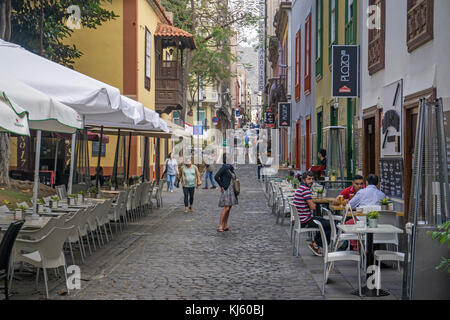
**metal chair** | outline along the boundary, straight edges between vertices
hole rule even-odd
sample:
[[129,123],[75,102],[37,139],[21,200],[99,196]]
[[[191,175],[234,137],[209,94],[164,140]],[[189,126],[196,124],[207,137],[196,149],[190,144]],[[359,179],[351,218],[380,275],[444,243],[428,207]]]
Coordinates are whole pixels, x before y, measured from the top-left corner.
[[[4,283],[4,289],[5,299],[7,300],[9,299],[8,284],[8,278],[11,264],[10,261],[12,250],[18,234],[20,230],[25,222],[25,220],[22,220],[11,223],[6,231],[0,244],[0,270],[4,274],[5,278]],[[11,277],[12,280],[12,274]]]
[[[288,204],[290,205],[291,214],[294,213],[294,216],[296,212],[296,218],[295,216],[294,223],[295,223],[293,233],[294,231],[293,244],[294,242],[293,250],[293,255],[299,256],[297,255],[299,254],[300,236],[301,234],[311,232],[317,232],[320,230],[317,228],[302,228],[300,220],[297,209],[294,205],[293,203]],[[298,237],[296,238],[297,233]]]

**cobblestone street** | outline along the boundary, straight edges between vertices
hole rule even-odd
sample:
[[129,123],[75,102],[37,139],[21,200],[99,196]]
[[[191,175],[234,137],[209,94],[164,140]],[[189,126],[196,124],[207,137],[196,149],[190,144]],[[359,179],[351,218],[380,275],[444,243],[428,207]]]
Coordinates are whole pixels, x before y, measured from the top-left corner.
[[[237,167],[237,174],[241,182],[241,193],[238,206],[233,207],[229,221],[232,231],[221,233],[217,232],[220,209],[218,205],[219,189],[202,190],[203,185],[195,191],[194,212],[185,215],[181,189],[176,189],[174,193],[163,191],[163,208],[154,209],[147,216],[129,224],[122,232],[114,233],[114,239],[90,255],[81,266],[81,290],[71,290],[70,295],[60,294],[65,289],[64,282],[49,271],[50,299],[94,300],[98,299],[219,300],[262,300],[323,299],[320,292],[322,278],[323,258],[313,256],[306,246],[307,242],[302,239],[299,258],[292,255],[292,245],[289,241],[289,227],[286,219],[283,226],[275,223],[275,218],[269,211],[263,189],[263,183],[256,180],[256,166],[242,165]],[[326,299],[362,299],[349,293],[358,286],[354,264],[342,262],[333,270],[327,285]],[[39,281],[39,292],[34,289],[34,274],[13,282],[12,299],[43,299],[45,295],[42,275]],[[396,299],[400,298],[401,273],[391,270],[383,271],[383,283],[391,293],[389,297],[364,299]],[[66,255],[67,263],[71,264],[70,256]]]
[[[194,213],[184,214],[181,188],[172,193],[164,192],[163,209],[155,209],[147,216],[133,223],[106,245],[91,255],[81,267],[81,290],[72,291],[70,296],[59,296],[56,292],[64,287],[56,281],[53,272],[49,272],[53,286],[50,294],[53,299],[256,299],[311,299],[322,298],[318,286],[299,258],[293,256],[286,224],[282,226],[274,224],[274,218],[269,212],[261,184],[256,181],[256,166],[240,166],[237,170],[242,192],[237,206],[233,207],[229,222],[232,231],[221,233],[217,232],[220,210],[218,206],[219,189],[209,190],[197,189],[195,194]],[[28,280],[28,288],[22,288],[24,281],[13,281],[17,294],[11,298],[24,298],[22,294],[31,294],[30,287],[35,288]],[[41,276],[39,287],[43,291],[43,280]],[[39,294],[34,293],[32,298],[38,298]]]

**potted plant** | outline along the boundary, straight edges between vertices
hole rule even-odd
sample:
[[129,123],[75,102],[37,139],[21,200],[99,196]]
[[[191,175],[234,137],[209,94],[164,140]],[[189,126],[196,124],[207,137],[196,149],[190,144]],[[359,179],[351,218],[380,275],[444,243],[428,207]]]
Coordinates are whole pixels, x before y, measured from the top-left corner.
[[389,205],[393,202],[388,198],[386,198],[381,200],[381,209],[384,210],[389,210]]
[[367,217],[368,221],[368,227],[371,228],[376,228],[378,224],[378,220],[379,214],[378,212],[372,211],[373,212],[369,212]]
[[22,205],[20,206],[15,210],[14,219],[17,220],[21,220],[23,217],[24,213],[26,210],[26,208]]
[[38,213],[43,213],[44,211],[44,201],[43,199],[39,199],[37,200],[38,208]]
[[76,203],[77,194],[68,194],[69,201],[69,205],[75,205]]
[[88,193],[89,192],[91,198],[95,198],[96,197],[98,193],[98,189],[97,187],[93,185],[94,186],[90,186],[88,189]]
[[80,205],[84,203],[85,196],[87,195],[86,191],[80,191],[78,194],[78,204]]
[[58,203],[59,197],[57,196],[53,196],[51,199],[51,208],[58,208]]
[[323,198],[324,188],[324,187],[320,188],[317,188],[317,194],[319,199]]
[[103,187],[107,190],[113,190],[114,188],[111,181],[110,180],[106,180],[108,181],[105,181]]
[[329,171],[330,181],[336,181],[337,175],[337,170],[336,170],[333,169]]
[[292,180],[292,184],[295,189],[296,189],[300,186],[300,182],[299,180],[295,178],[295,179]]

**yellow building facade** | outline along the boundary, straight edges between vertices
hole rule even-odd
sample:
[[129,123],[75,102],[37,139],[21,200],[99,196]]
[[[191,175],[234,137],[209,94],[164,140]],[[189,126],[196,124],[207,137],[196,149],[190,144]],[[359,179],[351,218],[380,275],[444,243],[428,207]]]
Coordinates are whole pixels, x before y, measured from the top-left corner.
[[[77,59],[74,66],[75,70],[118,88],[122,94],[140,102],[146,107],[155,110],[155,88],[156,54],[154,36],[158,23],[171,24],[164,9],[157,0],[121,0],[103,3],[104,8],[113,12],[120,17],[104,23],[96,29],[84,29],[76,30],[68,40],[68,44],[75,44],[83,54],[82,58]],[[143,149],[143,137],[131,137],[131,146],[130,176],[142,174]],[[109,135],[109,142],[106,146],[106,153],[101,162],[105,175],[110,175],[112,171],[117,140],[117,136]],[[154,164],[158,162],[155,153],[157,142],[157,138],[149,138],[150,168],[150,178],[155,179],[157,171]],[[165,142],[160,140],[160,165],[164,162],[165,157],[171,147],[171,141]],[[97,158],[90,154],[91,174],[95,172]],[[162,119],[171,121],[172,115],[162,114]],[[90,141],[89,151],[93,147],[91,142]]]
[[[317,150],[324,149],[328,151],[328,145],[329,131],[323,129],[332,126],[342,126],[347,129],[342,130],[342,145],[345,176],[351,178],[355,171],[355,150],[354,146],[355,118],[357,115],[357,109],[358,103],[357,99],[341,98],[332,98],[332,62],[331,49],[333,45],[357,45],[359,36],[358,32],[358,0],[315,0],[316,14],[315,20],[316,36],[315,42],[316,48],[315,64],[316,62],[315,90],[316,133],[313,138]],[[318,158],[316,163],[320,164]]]

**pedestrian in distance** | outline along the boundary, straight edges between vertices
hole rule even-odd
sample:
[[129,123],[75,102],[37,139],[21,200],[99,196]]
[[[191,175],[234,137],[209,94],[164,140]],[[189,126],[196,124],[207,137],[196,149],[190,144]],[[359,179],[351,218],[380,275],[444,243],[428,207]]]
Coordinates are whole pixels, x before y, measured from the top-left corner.
[[175,180],[179,173],[177,160],[174,158],[172,153],[169,153],[169,155],[168,159],[166,159],[164,166],[164,170],[163,177],[166,176],[167,183],[168,185],[168,190],[170,187],[170,192],[173,192]]
[[232,206],[238,204],[238,199],[234,189],[233,182],[236,178],[234,167],[231,165],[226,163],[226,157],[228,156],[224,152],[223,157],[223,165],[219,170],[214,177],[221,189],[221,193],[219,199],[219,207],[223,209],[220,216],[218,229],[217,230],[218,232],[231,231],[228,225],[228,220]]
[[206,164],[206,169],[205,178],[206,182],[205,183],[205,187],[202,189],[208,189],[208,181],[211,181],[212,186],[211,189],[216,189],[216,186],[214,182],[213,175],[213,170],[212,165],[208,164]]
[[197,166],[193,165],[191,160],[192,159],[188,158],[184,161],[184,165],[180,168],[179,173],[178,179],[179,179],[182,185],[184,197],[185,210],[184,213],[188,213],[188,207],[191,212],[194,212],[193,205],[195,188],[201,185],[201,180],[199,171]]

